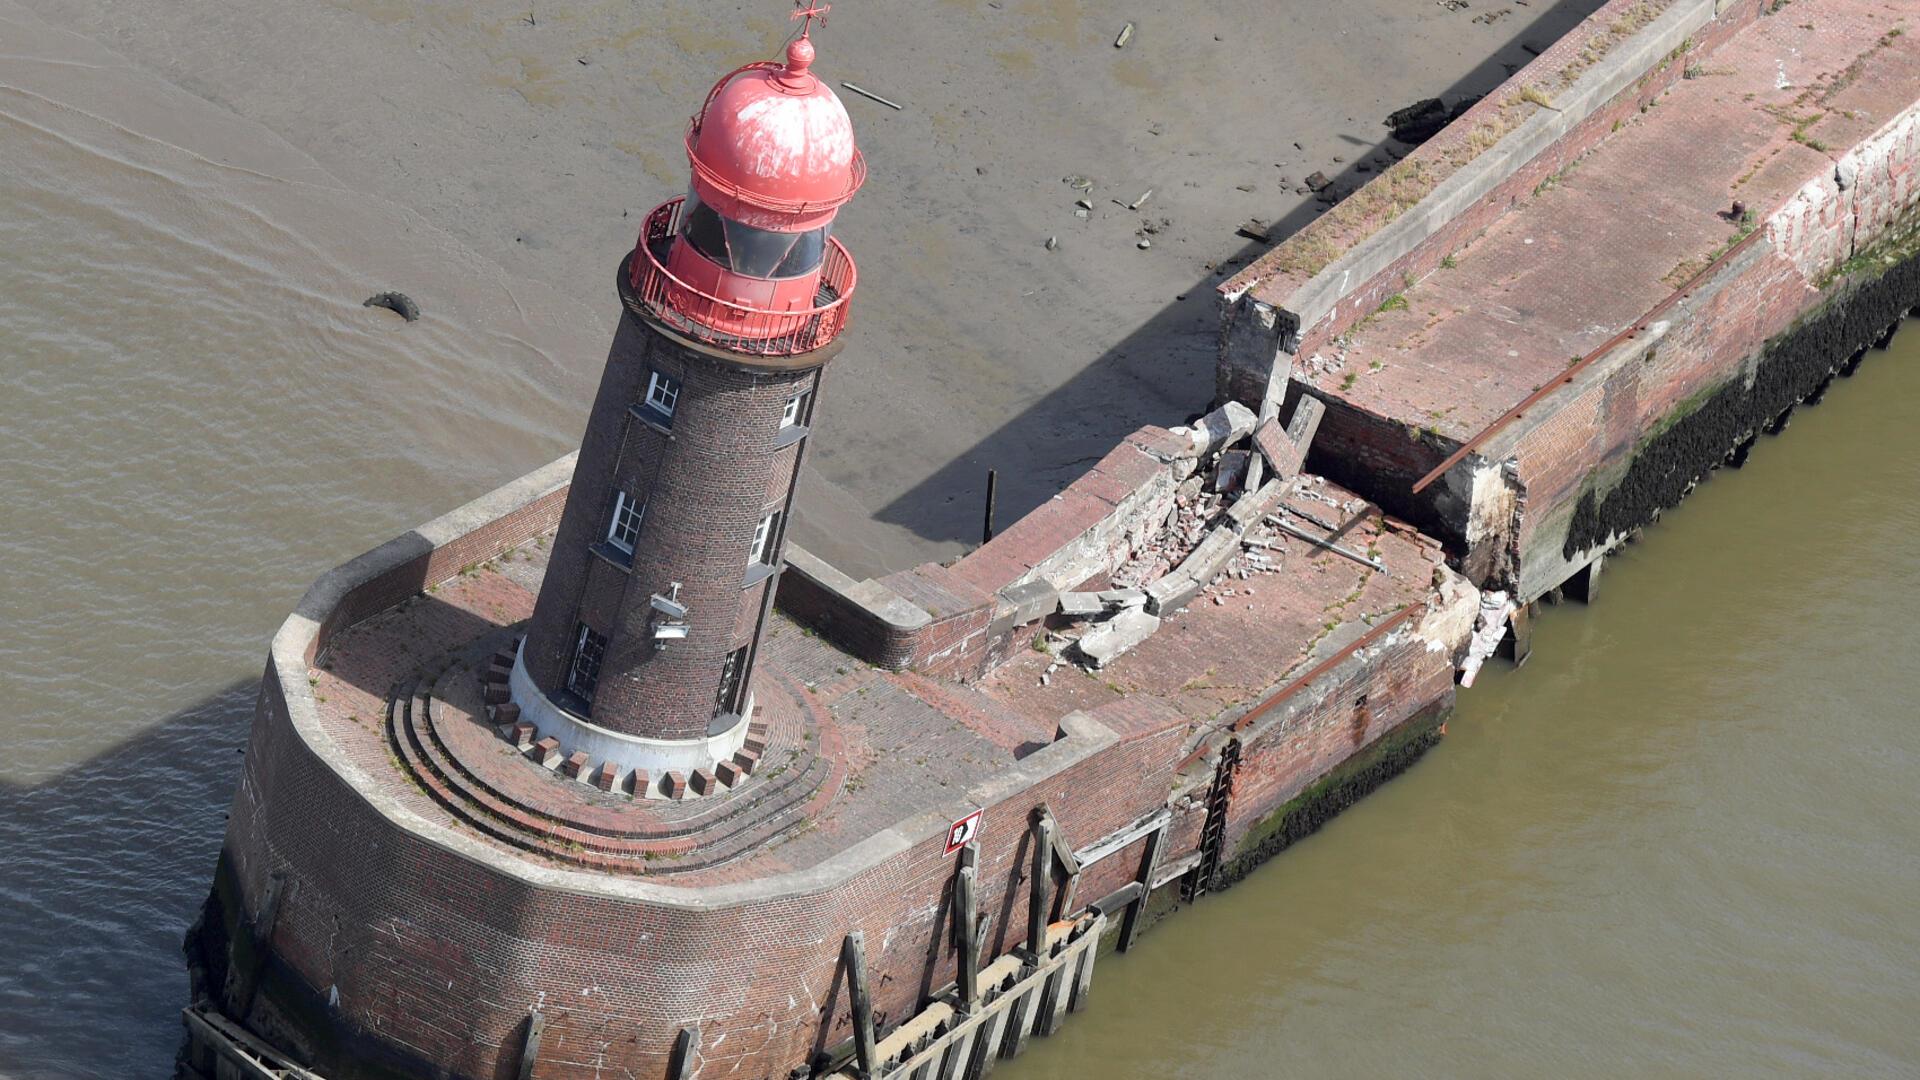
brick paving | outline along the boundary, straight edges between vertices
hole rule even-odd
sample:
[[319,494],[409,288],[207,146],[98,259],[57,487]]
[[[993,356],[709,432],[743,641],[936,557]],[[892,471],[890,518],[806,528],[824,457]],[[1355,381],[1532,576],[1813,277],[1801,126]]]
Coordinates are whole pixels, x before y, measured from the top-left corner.
[[[513,856],[699,885],[742,880],[816,864],[997,772],[1053,739],[1066,713],[1099,708],[1123,727],[1137,713],[1148,728],[1184,717],[1196,726],[1296,674],[1312,661],[1360,633],[1372,619],[1426,596],[1438,556],[1431,543],[1386,525],[1377,513],[1334,486],[1310,479],[1291,501],[1312,517],[1349,523],[1339,542],[1384,559],[1384,574],[1296,540],[1278,540],[1282,570],[1216,584],[1137,650],[1097,674],[1065,666],[1041,686],[1049,654],[1024,647],[979,685],[872,668],[781,616],[771,623],[756,691],[769,744],[760,767],[732,790],[679,802],[614,795],[532,761],[484,720],[484,671],[523,629],[546,569],[546,537],[337,635],[311,676],[323,720],[350,758],[417,813],[452,823]],[[397,693],[393,736],[382,720]]]
[[1742,226],[1727,213],[1736,199],[1761,221],[1839,156],[1908,105],[1920,76],[1920,22],[1911,6],[1880,0],[1801,0],[1756,21],[1700,60],[1688,77],[1525,200],[1462,250],[1331,347],[1341,363],[1329,371],[1295,373],[1318,392],[1403,425],[1461,442],[1652,308],[1739,235]]
[[1125,700],[1154,699],[1199,725],[1251,702],[1366,631],[1375,620],[1430,596],[1433,574],[1442,557],[1435,542],[1383,518],[1377,510],[1334,485],[1309,478],[1305,494],[1291,495],[1286,502],[1335,525],[1351,522],[1337,542],[1360,553],[1375,552],[1387,568],[1383,573],[1297,539],[1279,538],[1280,572],[1237,578],[1231,574],[1209,587],[1144,643],[1100,671],[1084,671],[1070,663],[1061,663],[1044,686],[1040,678],[1057,658],[1039,647],[1020,650],[981,684],[986,694],[1026,718],[1031,731],[1051,731],[1059,716],[1076,709],[1091,710]]

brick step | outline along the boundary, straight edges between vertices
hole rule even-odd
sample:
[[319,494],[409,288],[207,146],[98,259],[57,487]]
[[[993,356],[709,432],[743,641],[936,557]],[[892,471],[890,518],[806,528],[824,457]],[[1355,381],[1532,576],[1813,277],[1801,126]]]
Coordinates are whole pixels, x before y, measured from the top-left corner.
[[[575,807],[551,808],[529,803],[471,767],[475,757],[485,761],[502,742],[496,731],[476,719],[472,709],[462,707],[463,699],[471,697],[471,684],[451,668],[437,681],[428,719],[431,733],[445,756],[451,759],[471,780],[538,817],[604,835],[662,839],[699,833],[726,819],[761,807],[801,780],[813,751],[804,738],[802,725],[789,720],[772,725],[770,745],[746,780],[742,792],[681,801],[635,800],[618,808],[608,807],[604,814],[575,814]],[[637,824],[594,822],[593,817],[642,816],[648,820]],[[501,766],[517,770],[527,766],[516,759]],[[443,731],[445,725],[470,724],[468,728]],[[464,749],[456,751],[448,739],[457,739]]]
[[715,867],[751,853],[807,819],[804,810],[814,794],[831,773],[831,765],[816,756],[809,761],[807,790],[805,794],[763,815],[758,815],[744,822],[740,830],[701,845],[698,859],[655,864],[649,867],[649,874],[658,876]]
[[[486,792],[486,799],[511,805],[537,821],[604,837],[648,841],[663,841],[701,836],[724,821],[756,810],[775,799],[792,800],[794,787],[805,782],[808,762],[815,755],[804,747],[794,748],[786,760],[769,765],[764,759],[754,778],[749,778],[750,789],[738,796],[707,797],[697,801],[710,804],[707,812],[685,816],[647,815],[651,822],[619,827],[604,825],[583,818],[549,812],[515,797],[472,769],[462,757],[452,751],[442,736],[436,701],[428,701],[424,710],[426,734],[437,756],[448,761],[467,783]],[[678,807],[673,803],[636,801],[632,810],[624,807],[614,812],[637,817],[641,812]],[[513,760],[502,763],[513,769],[535,768],[529,761]],[[489,750],[499,745],[496,735],[486,732]],[[473,724],[471,718],[462,716],[449,722]],[[797,796],[803,798],[812,793],[808,789]]]
[[448,785],[444,777],[420,755],[420,749],[410,736],[405,717],[415,699],[410,687],[404,694],[397,694],[388,701],[387,732],[390,749],[429,798],[455,816],[488,836],[517,848],[541,854],[554,854],[549,848],[536,842],[534,837],[496,821],[486,815],[476,813],[468,803]]
[[[576,828],[566,822],[539,816],[473,782],[455,759],[449,758],[431,734],[422,732],[429,699],[420,694],[411,695],[403,708],[400,727],[417,758],[461,804],[452,808],[460,817],[519,847],[577,861],[586,853],[596,853],[629,865],[648,856],[681,854],[693,847],[692,838],[645,839],[602,836]],[[512,837],[500,837],[500,829],[510,829]],[[638,869],[626,864],[622,869]]]
[[737,829],[716,831],[707,829],[665,837],[622,837],[597,834],[528,810],[480,785],[447,754],[428,722],[432,700],[424,695],[409,694],[396,727],[405,734],[405,755],[414,771],[432,775],[427,788],[444,807],[481,830],[516,847],[597,868],[636,872],[663,873],[697,870],[728,861],[798,823],[797,809],[805,804],[829,773],[826,763],[812,756],[791,785],[769,786],[767,794],[792,794],[760,814],[727,814],[708,824],[738,823]]

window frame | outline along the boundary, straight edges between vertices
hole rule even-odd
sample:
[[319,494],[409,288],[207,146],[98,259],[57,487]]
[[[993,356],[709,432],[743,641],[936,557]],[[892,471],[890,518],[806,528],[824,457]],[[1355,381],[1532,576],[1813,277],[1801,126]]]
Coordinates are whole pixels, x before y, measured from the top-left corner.
[[807,409],[812,394],[811,390],[803,390],[790,397],[784,406],[780,424],[781,430],[806,426],[808,418]]
[[656,368],[649,368],[648,386],[642,400],[644,407],[669,421],[674,417],[683,385],[680,380]]
[[731,714],[736,715],[740,712],[741,697],[745,690],[747,662],[751,644],[730,651],[725,658],[716,695],[715,715]]
[[[609,639],[581,621],[578,626],[575,645],[568,669],[567,686],[568,691],[590,705],[594,698]],[[589,658],[587,654],[590,644],[593,648],[593,655]],[[582,671],[585,666],[590,666],[590,670]]]
[[778,549],[778,534],[782,523],[783,511],[777,508],[766,513],[756,525],[749,552],[749,566],[771,566],[775,564],[766,557],[776,554]]
[[[615,499],[604,538],[605,542],[616,551],[631,558],[634,554],[645,517],[646,503],[632,497],[623,489],[616,488]],[[623,517],[631,516],[630,539],[622,539],[622,529]]]

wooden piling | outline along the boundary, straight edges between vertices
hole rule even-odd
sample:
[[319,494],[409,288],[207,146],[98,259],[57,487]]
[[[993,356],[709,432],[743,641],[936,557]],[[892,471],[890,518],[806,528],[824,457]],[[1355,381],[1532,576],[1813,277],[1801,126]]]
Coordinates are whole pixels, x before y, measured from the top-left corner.
[[544,1030],[544,1014],[536,1008],[530,1011],[527,1026],[527,1032],[523,1043],[518,1070],[516,1074],[517,1080],[531,1080],[534,1066],[539,1052]]
[[1053,839],[1052,819],[1048,815],[1041,813],[1034,816],[1032,831],[1027,947],[1034,963],[1044,960],[1047,950],[1046,934]]
[[682,1028],[676,1036],[671,1058],[669,1076],[671,1080],[690,1080],[693,1075],[694,1059],[697,1053],[699,1042],[698,1027]]
[[960,1012],[966,1014],[971,1013],[979,999],[978,974],[979,962],[978,917],[976,894],[976,869],[970,865],[962,865],[956,873],[953,892],[954,924],[960,955],[957,978]]
[[1118,951],[1125,952],[1131,949],[1140,931],[1143,912],[1146,904],[1150,898],[1153,881],[1160,861],[1167,825],[1163,824],[1147,836],[1137,882],[1141,886],[1140,893],[1133,901],[1127,904],[1117,945]]
[[864,954],[864,932],[856,929],[847,934],[843,944],[842,962],[845,969],[853,1018],[856,1056],[861,1077],[873,1077],[876,1063],[876,1041]]

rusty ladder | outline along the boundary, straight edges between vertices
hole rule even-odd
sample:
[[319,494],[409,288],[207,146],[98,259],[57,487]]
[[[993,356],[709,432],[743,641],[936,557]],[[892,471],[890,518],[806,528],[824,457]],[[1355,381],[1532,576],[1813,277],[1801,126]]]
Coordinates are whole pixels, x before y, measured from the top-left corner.
[[1182,898],[1189,903],[1209,891],[1219,870],[1224,844],[1224,836],[1234,775],[1240,759],[1241,741],[1234,737],[1223,746],[1219,764],[1207,797],[1207,809],[1199,846],[1200,860],[1182,883]]

